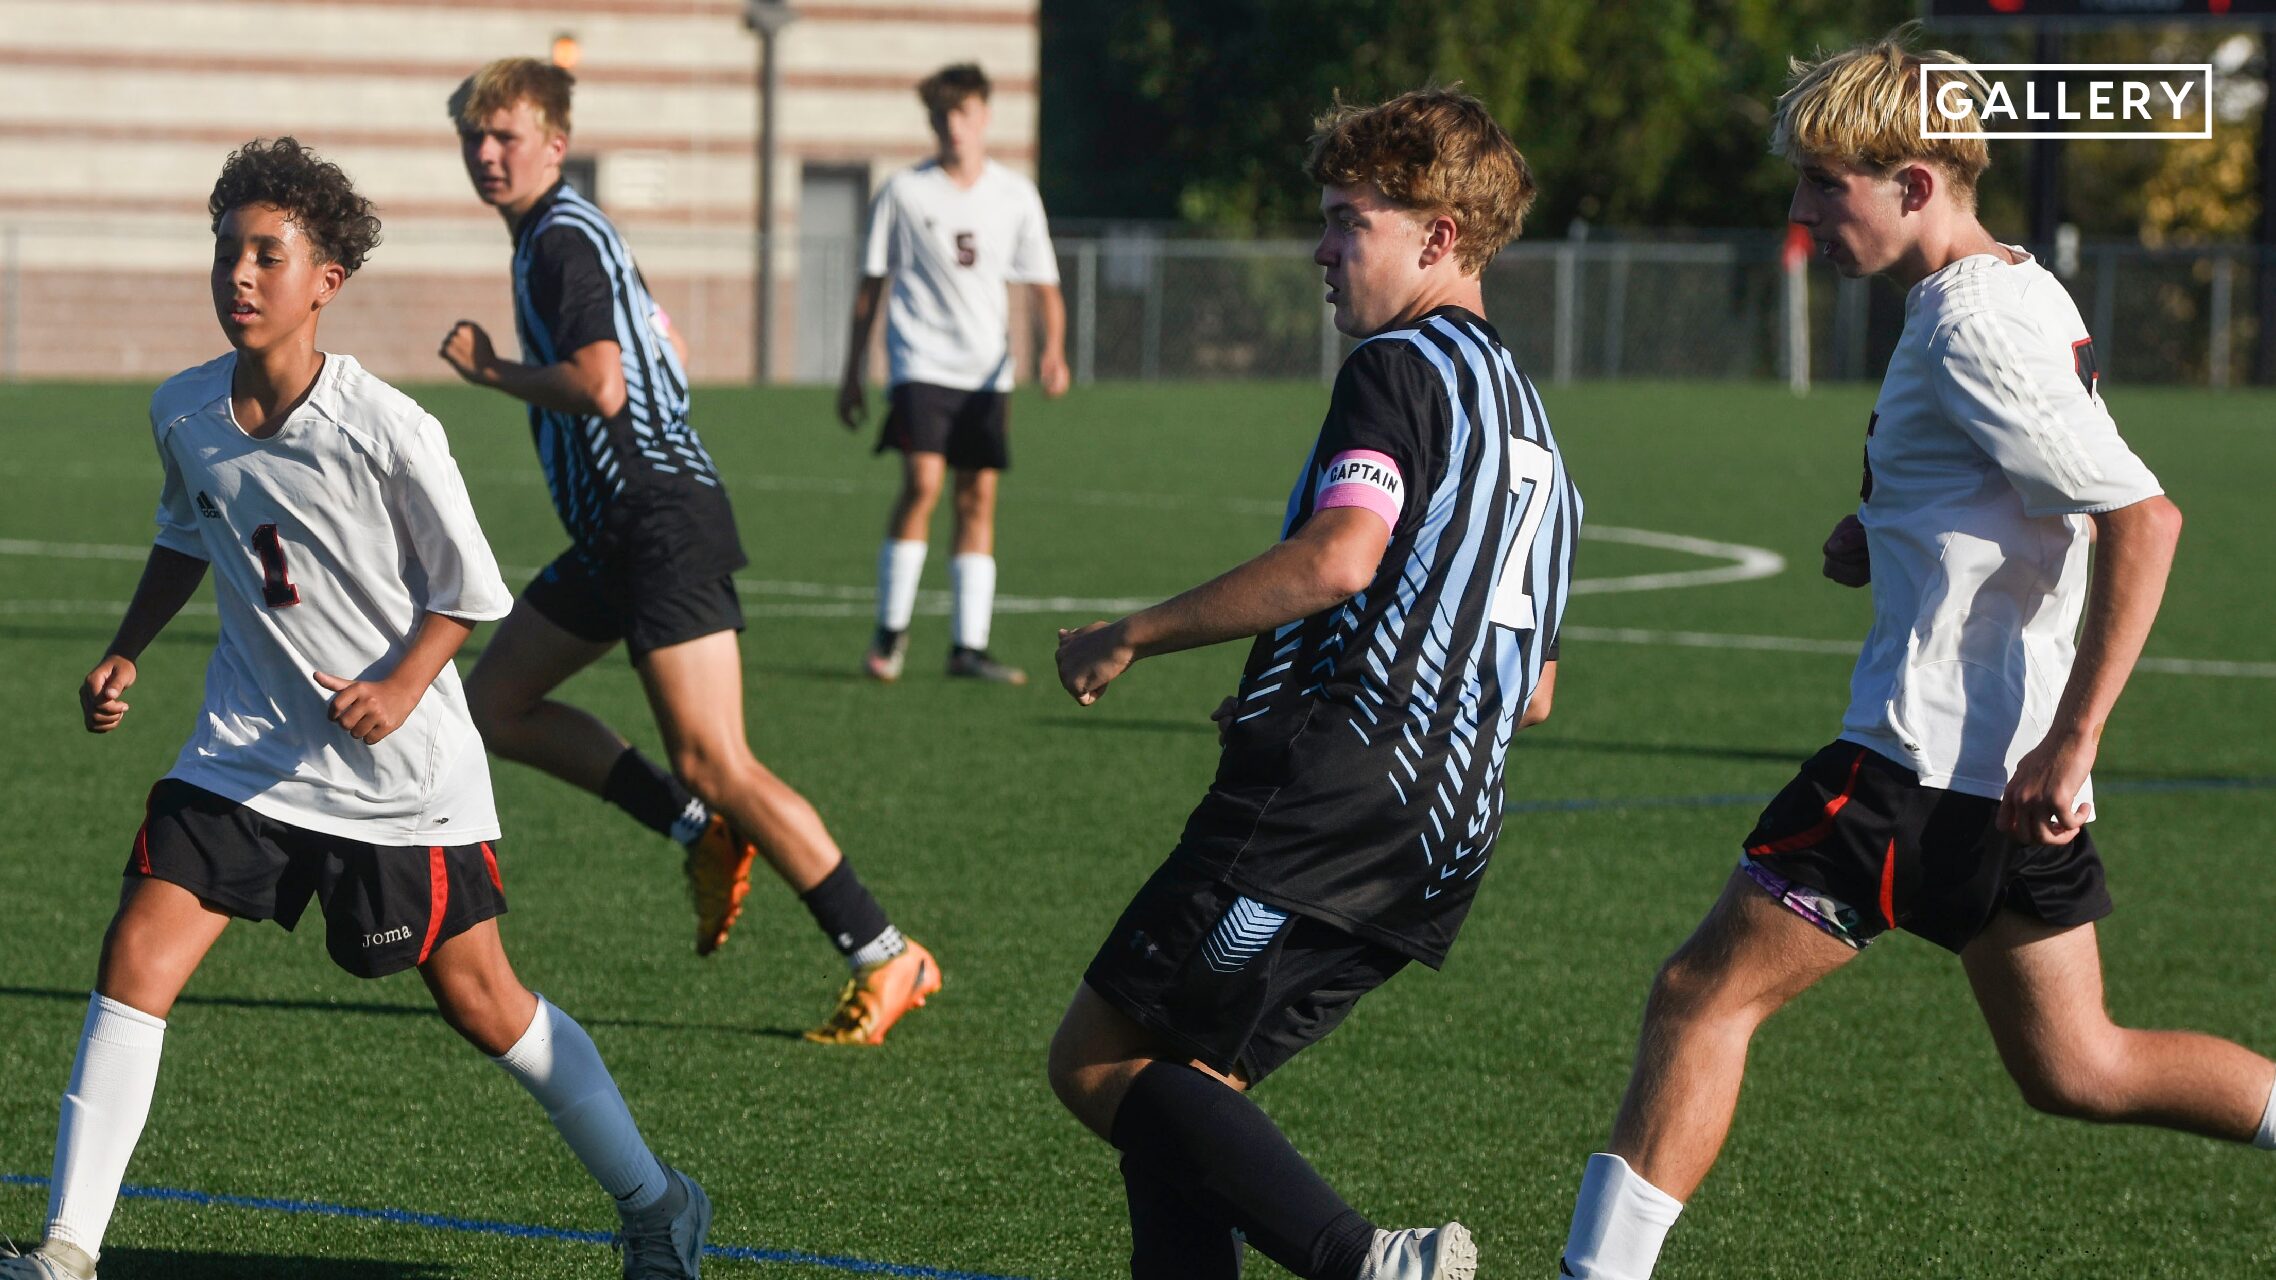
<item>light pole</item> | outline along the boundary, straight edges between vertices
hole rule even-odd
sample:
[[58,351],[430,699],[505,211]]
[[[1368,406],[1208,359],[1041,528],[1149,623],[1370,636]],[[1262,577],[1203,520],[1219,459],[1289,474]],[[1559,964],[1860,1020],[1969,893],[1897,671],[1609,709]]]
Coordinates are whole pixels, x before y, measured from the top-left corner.
[[769,383],[773,370],[772,347],[775,324],[774,253],[775,223],[774,178],[776,144],[775,131],[775,104],[781,82],[775,36],[797,16],[788,0],[744,0],[744,24],[759,36],[760,76],[758,113],[755,334],[755,382]]

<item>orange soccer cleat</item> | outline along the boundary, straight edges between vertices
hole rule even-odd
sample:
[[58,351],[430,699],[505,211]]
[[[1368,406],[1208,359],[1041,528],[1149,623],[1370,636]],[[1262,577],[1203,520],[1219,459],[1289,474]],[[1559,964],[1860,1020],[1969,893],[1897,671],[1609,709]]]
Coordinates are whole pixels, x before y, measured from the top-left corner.
[[837,1007],[825,1023],[804,1033],[804,1039],[816,1043],[881,1045],[888,1031],[912,1008],[924,1006],[928,997],[942,989],[943,978],[936,960],[926,948],[910,938],[899,955],[858,969],[841,992]]
[[714,813],[704,833],[687,848],[683,868],[697,916],[695,949],[699,956],[708,956],[724,943],[739,916],[749,888],[749,873],[758,851],[755,844],[736,833],[724,817]]

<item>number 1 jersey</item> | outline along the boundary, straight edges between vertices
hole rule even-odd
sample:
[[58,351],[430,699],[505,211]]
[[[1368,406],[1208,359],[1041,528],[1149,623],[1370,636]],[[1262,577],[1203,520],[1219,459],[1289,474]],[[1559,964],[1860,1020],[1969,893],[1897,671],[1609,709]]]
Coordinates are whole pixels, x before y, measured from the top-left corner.
[[1371,585],[1345,603],[1257,637],[1239,687],[1216,780],[1186,827],[1180,854],[1201,860],[1247,897],[1321,920],[1435,966],[1445,959],[1503,823],[1505,749],[1557,640],[1582,512],[1534,389],[1483,318],[1451,306],[1360,344],[1340,369],[1325,423],[1288,502],[1284,537],[1326,507],[1363,506],[1391,525],[1390,541]]
[[230,394],[235,354],[178,374],[160,387],[151,402],[151,423],[164,472],[156,545],[208,562],[221,620],[198,721],[168,775],[232,799],[277,822],[379,845],[465,844],[499,835],[483,746],[472,724],[456,670],[447,663],[402,725],[374,746],[357,742],[327,717],[332,696],[312,678],[319,671],[350,680],[381,677],[395,669],[429,611],[473,622],[503,617],[513,602],[478,524],[440,423],[346,355],[328,354],[313,389],[272,435],[249,437],[234,420]]

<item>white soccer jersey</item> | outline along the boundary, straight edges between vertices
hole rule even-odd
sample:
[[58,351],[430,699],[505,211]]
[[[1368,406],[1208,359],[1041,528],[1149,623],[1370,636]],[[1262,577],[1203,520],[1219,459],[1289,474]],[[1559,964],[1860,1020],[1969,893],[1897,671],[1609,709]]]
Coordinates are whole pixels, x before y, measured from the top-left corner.
[[332,696],[312,679],[317,670],[348,679],[384,676],[400,662],[427,611],[478,622],[503,617],[513,603],[472,509],[440,424],[407,397],[339,353],[328,355],[313,389],[273,435],[256,440],[237,425],[230,405],[234,353],[172,377],[152,397],[151,422],[165,477],[157,511],[157,545],[208,561],[222,621],[198,722],[169,774],[282,823],[378,845],[465,844],[499,836],[483,745],[471,722],[456,669],[447,663],[404,723],[376,745],[363,745],[327,717]]
[[1925,786],[1998,798],[2019,758],[2042,741],[2070,672],[2087,583],[2090,513],[2114,510],[2160,494],[2159,482],[2125,444],[2099,395],[2092,343],[2075,305],[2054,276],[2016,248],[2017,264],[1980,254],[1946,266],[1908,291],[1906,323],[1889,366],[1868,432],[1865,500],[1858,511],[1868,537],[1875,619],[1856,666],[1843,737],[1911,766]]
[[1013,385],[1007,283],[1058,284],[1059,275],[1040,197],[1030,180],[990,160],[978,180],[971,188],[959,187],[934,160],[893,175],[875,197],[870,215],[865,272],[870,278],[892,277],[886,318],[891,385],[918,382],[960,390],[1009,391]]

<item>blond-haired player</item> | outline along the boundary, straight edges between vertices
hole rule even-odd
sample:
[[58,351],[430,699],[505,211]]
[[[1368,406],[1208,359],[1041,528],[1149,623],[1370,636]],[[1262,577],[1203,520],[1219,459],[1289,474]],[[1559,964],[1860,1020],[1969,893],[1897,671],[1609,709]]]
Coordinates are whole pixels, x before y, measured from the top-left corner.
[[[723,482],[689,419],[689,389],[681,346],[615,227],[597,206],[563,180],[573,81],[565,70],[531,58],[504,58],[481,67],[449,100],[467,174],[479,198],[500,213],[512,237],[515,310],[523,360],[501,358],[479,325],[461,320],[445,338],[440,355],[465,379],[524,401],[549,490],[573,544],[526,588],[468,680],[469,703],[492,750],[594,793],[687,848],[685,867],[697,905],[699,955],[719,947],[740,912],[753,859],[760,854],[807,907],[852,971],[832,1014],[808,1039],[877,1045],[900,1017],[942,986],[938,966],[926,948],[902,936],[844,858],[811,803],[756,759],[745,735],[739,636],[744,621],[732,573],[745,563]],[[672,763],[665,771],[591,714],[552,698],[557,686],[622,643],[640,677]]]
[[1998,241],[1978,222],[1973,189],[1989,158],[1982,138],[1923,139],[1919,95],[1963,76],[1948,53],[1910,51],[1902,33],[1804,65],[1778,104],[1773,145],[1800,173],[1790,212],[1844,276],[1886,275],[1907,290],[1907,320],[1867,430],[1864,500],[1826,542],[1825,575],[1846,587],[1871,584],[1876,616],[1856,666],[1842,731],[1764,811],[1717,903],[1655,979],[1631,1079],[1607,1149],[1587,1162],[1560,1274],[1603,1280],[1641,1280],[1652,1272],[1665,1234],[1716,1158],[1732,1118],[1751,1036],[1764,1019],[1891,929],[1910,931],[1959,955],[2003,1062],[2034,1108],[2098,1122],[2152,1124],[2276,1148],[2276,1063],[2206,1034],[2119,1028],[2105,1012],[2094,922],[2111,909],[2089,823],[2096,742],[2153,625],[2182,520],[2124,441],[2099,397],[2092,342],[2062,285],[2026,252]]
[[851,342],[837,403],[846,428],[857,428],[865,410],[862,373],[881,298],[886,304],[890,405],[875,449],[903,454],[903,476],[879,554],[877,628],[863,665],[870,677],[890,683],[900,677],[934,507],[946,472],[954,471],[951,646],[946,674],[991,683],[1024,684],[1025,673],[988,653],[996,580],[993,529],[1000,475],[1010,464],[1009,396],[1013,385],[1008,284],[1030,285],[1043,331],[1037,371],[1044,394],[1058,397],[1069,384],[1063,349],[1065,312],[1043,205],[1031,181],[987,157],[991,83],[977,64],[942,67],[916,88],[937,139],[937,155],[888,179],[871,205],[863,283],[854,302]]
[[1319,120],[1307,163],[1326,225],[1316,250],[1339,331],[1361,341],[1340,369],[1323,426],[1290,498],[1282,542],[1216,579],[1125,619],[1063,633],[1057,662],[1063,686],[1087,706],[1142,657],[1238,639],[1253,640],[1239,689],[1217,713],[1224,747],[1216,777],[1170,857],[1142,887],[1094,958],[1050,1048],[1051,1083],[1070,1112],[1120,1150],[1132,1225],[1131,1273],[1140,1280],[1227,1280],[1240,1274],[1242,1240],[1308,1280],[1469,1280],[1476,1252],[1462,1224],[1384,1232],[1346,1204],[1245,1093],[1337,1025],[1361,998],[1412,961],[1443,963],[1501,831],[1505,752],[1513,731],[1546,717],[1580,507],[1536,393],[1484,317],[1480,271],[1518,231],[1535,189],[1523,157],[1477,99],[1451,90],[1423,90],[1366,109],[1341,107]]

